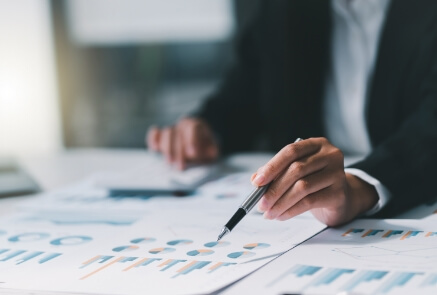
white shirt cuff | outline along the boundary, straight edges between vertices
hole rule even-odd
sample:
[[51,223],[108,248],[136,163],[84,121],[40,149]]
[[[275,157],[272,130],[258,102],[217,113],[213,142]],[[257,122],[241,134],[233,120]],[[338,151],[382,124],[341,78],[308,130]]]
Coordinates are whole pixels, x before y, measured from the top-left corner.
[[379,200],[375,206],[368,211],[364,213],[365,216],[369,216],[374,214],[378,212],[387,204],[391,197],[391,195],[387,188],[383,185],[382,185],[380,181],[371,176],[365,172],[359,169],[353,168],[345,168],[345,172],[353,175],[374,186],[376,190],[379,197]]

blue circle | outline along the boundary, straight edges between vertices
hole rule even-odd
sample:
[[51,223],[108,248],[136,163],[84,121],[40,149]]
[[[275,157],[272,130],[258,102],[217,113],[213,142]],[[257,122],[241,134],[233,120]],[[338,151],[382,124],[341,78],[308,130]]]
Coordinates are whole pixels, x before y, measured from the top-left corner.
[[230,245],[230,242],[224,241],[214,241],[206,243],[203,245],[206,247],[212,248],[215,247],[224,247]]
[[145,243],[153,242],[157,240],[155,238],[147,237],[143,237],[145,238],[139,238],[133,239],[129,242],[136,244]]
[[11,242],[31,242],[41,240],[46,238],[50,236],[49,234],[45,233],[24,233],[22,234],[16,235],[9,238],[8,241]]
[[174,240],[167,242],[167,245],[175,246],[182,245],[187,245],[193,243],[193,241],[191,240],[182,239],[180,240]]
[[253,256],[256,254],[253,252],[246,251],[242,251],[240,252],[234,252],[227,255],[228,258],[236,259],[241,258],[248,258]]
[[51,241],[50,244],[57,246],[66,245],[78,245],[89,242],[93,239],[92,238],[87,236],[67,236],[65,237],[59,238]]

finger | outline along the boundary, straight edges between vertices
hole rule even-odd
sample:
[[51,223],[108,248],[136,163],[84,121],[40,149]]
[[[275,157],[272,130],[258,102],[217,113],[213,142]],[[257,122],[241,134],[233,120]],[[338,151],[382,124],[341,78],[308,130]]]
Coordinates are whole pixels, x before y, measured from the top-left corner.
[[318,191],[330,186],[335,183],[338,176],[335,172],[324,169],[315,173],[311,174],[300,179],[282,196],[278,200],[271,208],[270,210],[266,211],[265,216],[268,219],[274,219],[283,214],[287,210],[301,200],[310,195]]
[[186,149],[183,135],[183,131],[178,128],[177,128],[174,136],[175,140],[174,144],[175,158],[176,164],[177,162],[178,169],[183,170],[184,170],[186,166],[186,162],[185,149]]
[[255,173],[254,172],[251,176],[251,182],[252,182],[254,178],[255,178],[257,174]]
[[187,156],[194,160],[198,160],[201,156],[201,152],[200,154],[202,143],[202,139],[203,141],[201,130],[201,123],[197,122],[189,122],[190,126],[186,128],[185,132],[184,133],[186,141],[186,152]]
[[174,131],[172,127],[170,127],[162,130],[160,145],[160,151],[162,152],[168,163],[172,163],[174,158],[173,137],[173,133]]
[[159,149],[160,136],[161,134],[160,129],[155,126],[151,126],[148,131],[147,133],[146,140],[147,147],[154,151],[158,151]]
[[322,143],[319,139],[309,139],[290,144],[286,146],[282,149],[266,164],[257,171],[257,176],[252,183],[257,186],[261,186],[266,184],[270,182],[274,179],[281,174],[281,172],[293,162],[303,157],[308,156],[315,153],[321,149]]
[[187,144],[187,154],[195,161],[207,162],[218,157],[218,148],[216,144],[211,131],[207,125],[200,121],[195,123],[190,130],[187,135],[189,144]]
[[259,205],[260,209],[264,211],[268,211],[287,190],[295,184],[298,180],[323,169],[329,164],[329,159],[323,155],[317,154],[302,158],[292,163],[281,175],[276,178],[267,191],[264,195]]
[[312,209],[316,208],[320,208],[329,207],[335,200],[335,190],[333,186],[330,186],[316,192],[299,201],[293,206],[287,210],[277,217],[278,220],[283,221],[294,217]]
[[208,143],[206,149],[205,147],[204,159],[207,161],[209,161],[217,158],[218,156],[218,147],[216,143],[211,138]]

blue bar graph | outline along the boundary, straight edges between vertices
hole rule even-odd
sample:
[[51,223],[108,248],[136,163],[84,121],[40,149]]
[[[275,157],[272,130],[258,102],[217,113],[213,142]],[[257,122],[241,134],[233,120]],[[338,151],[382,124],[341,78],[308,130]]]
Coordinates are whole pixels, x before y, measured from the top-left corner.
[[344,291],[351,291],[353,290],[362,283],[365,282],[369,282],[375,280],[380,280],[385,277],[388,273],[387,271],[375,271],[369,270],[367,271],[363,271],[358,274],[346,283],[341,289]]
[[44,253],[45,252],[36,251],[34,252],[32,252],[19,259],[16,260],[16,265],[21,264]]
[[366,233],[362,235],[363,239],[365,237],[371,236],[374,236],[381,232],[385,231],[383,230],[379,230],[377,229],[375,230],[372,229],[366,232]]
[[322,267],[317,266],[299,265],[295,265],[287,271],[271,282],[266,287],[270,287],[274,285],[291,275],[293,275],[298,278],[300,278],[306,276],[311,276],[318,272]]
[[139,267],[146,266],[156,261],[159,261],[163,259],[161,258],[146,258],[145,260],[141,262],[134,265],[134,267]]
[[[4,254],[2,259],[1,257],[0,262],[5,262],[9,261],[13,258],[18,258],[14,261],[16,265],[22,264],[33,259],[34,258],[42,255],[46,252],[39,251],[35,251],[19,250],[4,249],[0,249],[0,255]],[[40,264],[44,263],[52,259],[61,255],[63,254],[59,253],[47,253],[47,255],[40,259],[38,262]]]
[[234,265],[236,265],[236,263],[224,262],[219,262],[209,268],[209,272],[207,273],[211,273],[214,272],[223,267]]
[[121,263],[130,262],[135,260],[139,257],[126,257],[122,259],[119,261]]
[[390,230],[386,232],[382,237],[384,238],[388,238],[393,236],[402,234],[404,232],[401,230]]
[[57,257],[63,255],[60,253],[50,253],[46,255],[46,256],[39,260],[39,263],[42,264]]
[[356,229],[352,228],[350,229],[341,235],[344,236],[349,236],[351,234],[360,233],[364,231],[364,229]]
[[431,274],[422,282],[421,287],[426,287],[437,286],[437,273],[432,273],[434,274]]
[[414,237],[423,232],[424,231],[408,231],[405,235],[401,237],[401,240],[404,240],[411,237]]
[[349,274],[354,272],[356,270],[352,269],[329,269],[326,271],[310,283],[307,287],[316,287],[324,285],[329,285],[345,274]]
[[390,292],[393,288],[405,286],[414,276],[418,275],[422,275],[422,273],[415,273],[403,272],[401,273],[396,273],[385,282],[381,285],[381,287],[374,293],[386,293]]
[[113,256],[108,256],[98,255],[93,258],[87,261],[83,262],[81,267],[79,268],[84,268],[96,262],[100,263],[104,263],[109,260],[115,257]]
[[158,266],[166,266],[164,267],[159,271],[165,271],[175,265],[179,263],[186,262],[187,260],[170,259],[167,263],[160,265]]
[[8,260],[20,255],[26,252],[25,250],[19,250],[15,251],[12,251],[12,253],[8,253],[4,258],[0,259],[1,262],[8,261]]
[[211,263],[211,261],[192,261],[192,262],[182,268],[177,271],[179,273],[172,277],[174,278],[178,277],[180,275],[184,275],[188,274],[193,271],[197,269],[201,269],[207,265]]

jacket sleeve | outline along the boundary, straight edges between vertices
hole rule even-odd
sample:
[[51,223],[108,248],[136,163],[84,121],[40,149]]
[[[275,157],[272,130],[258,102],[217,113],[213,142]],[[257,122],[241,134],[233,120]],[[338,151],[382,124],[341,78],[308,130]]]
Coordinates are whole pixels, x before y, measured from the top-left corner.
[[376,215],[382,217],[390,217],[421,203],[435,202],[437,194],[436,188],[437,180],[437,69],[437,50],[437,42],[433,42],[433,57],[429,67],[428,73],[418,89],[416,99],[421,102],[402,123],[395,133],[385,139],[382,143],[375,147],[372,153],[364,160],[351,166],[362,170],[379,180],[390,192],[392,196],[389,203]]

